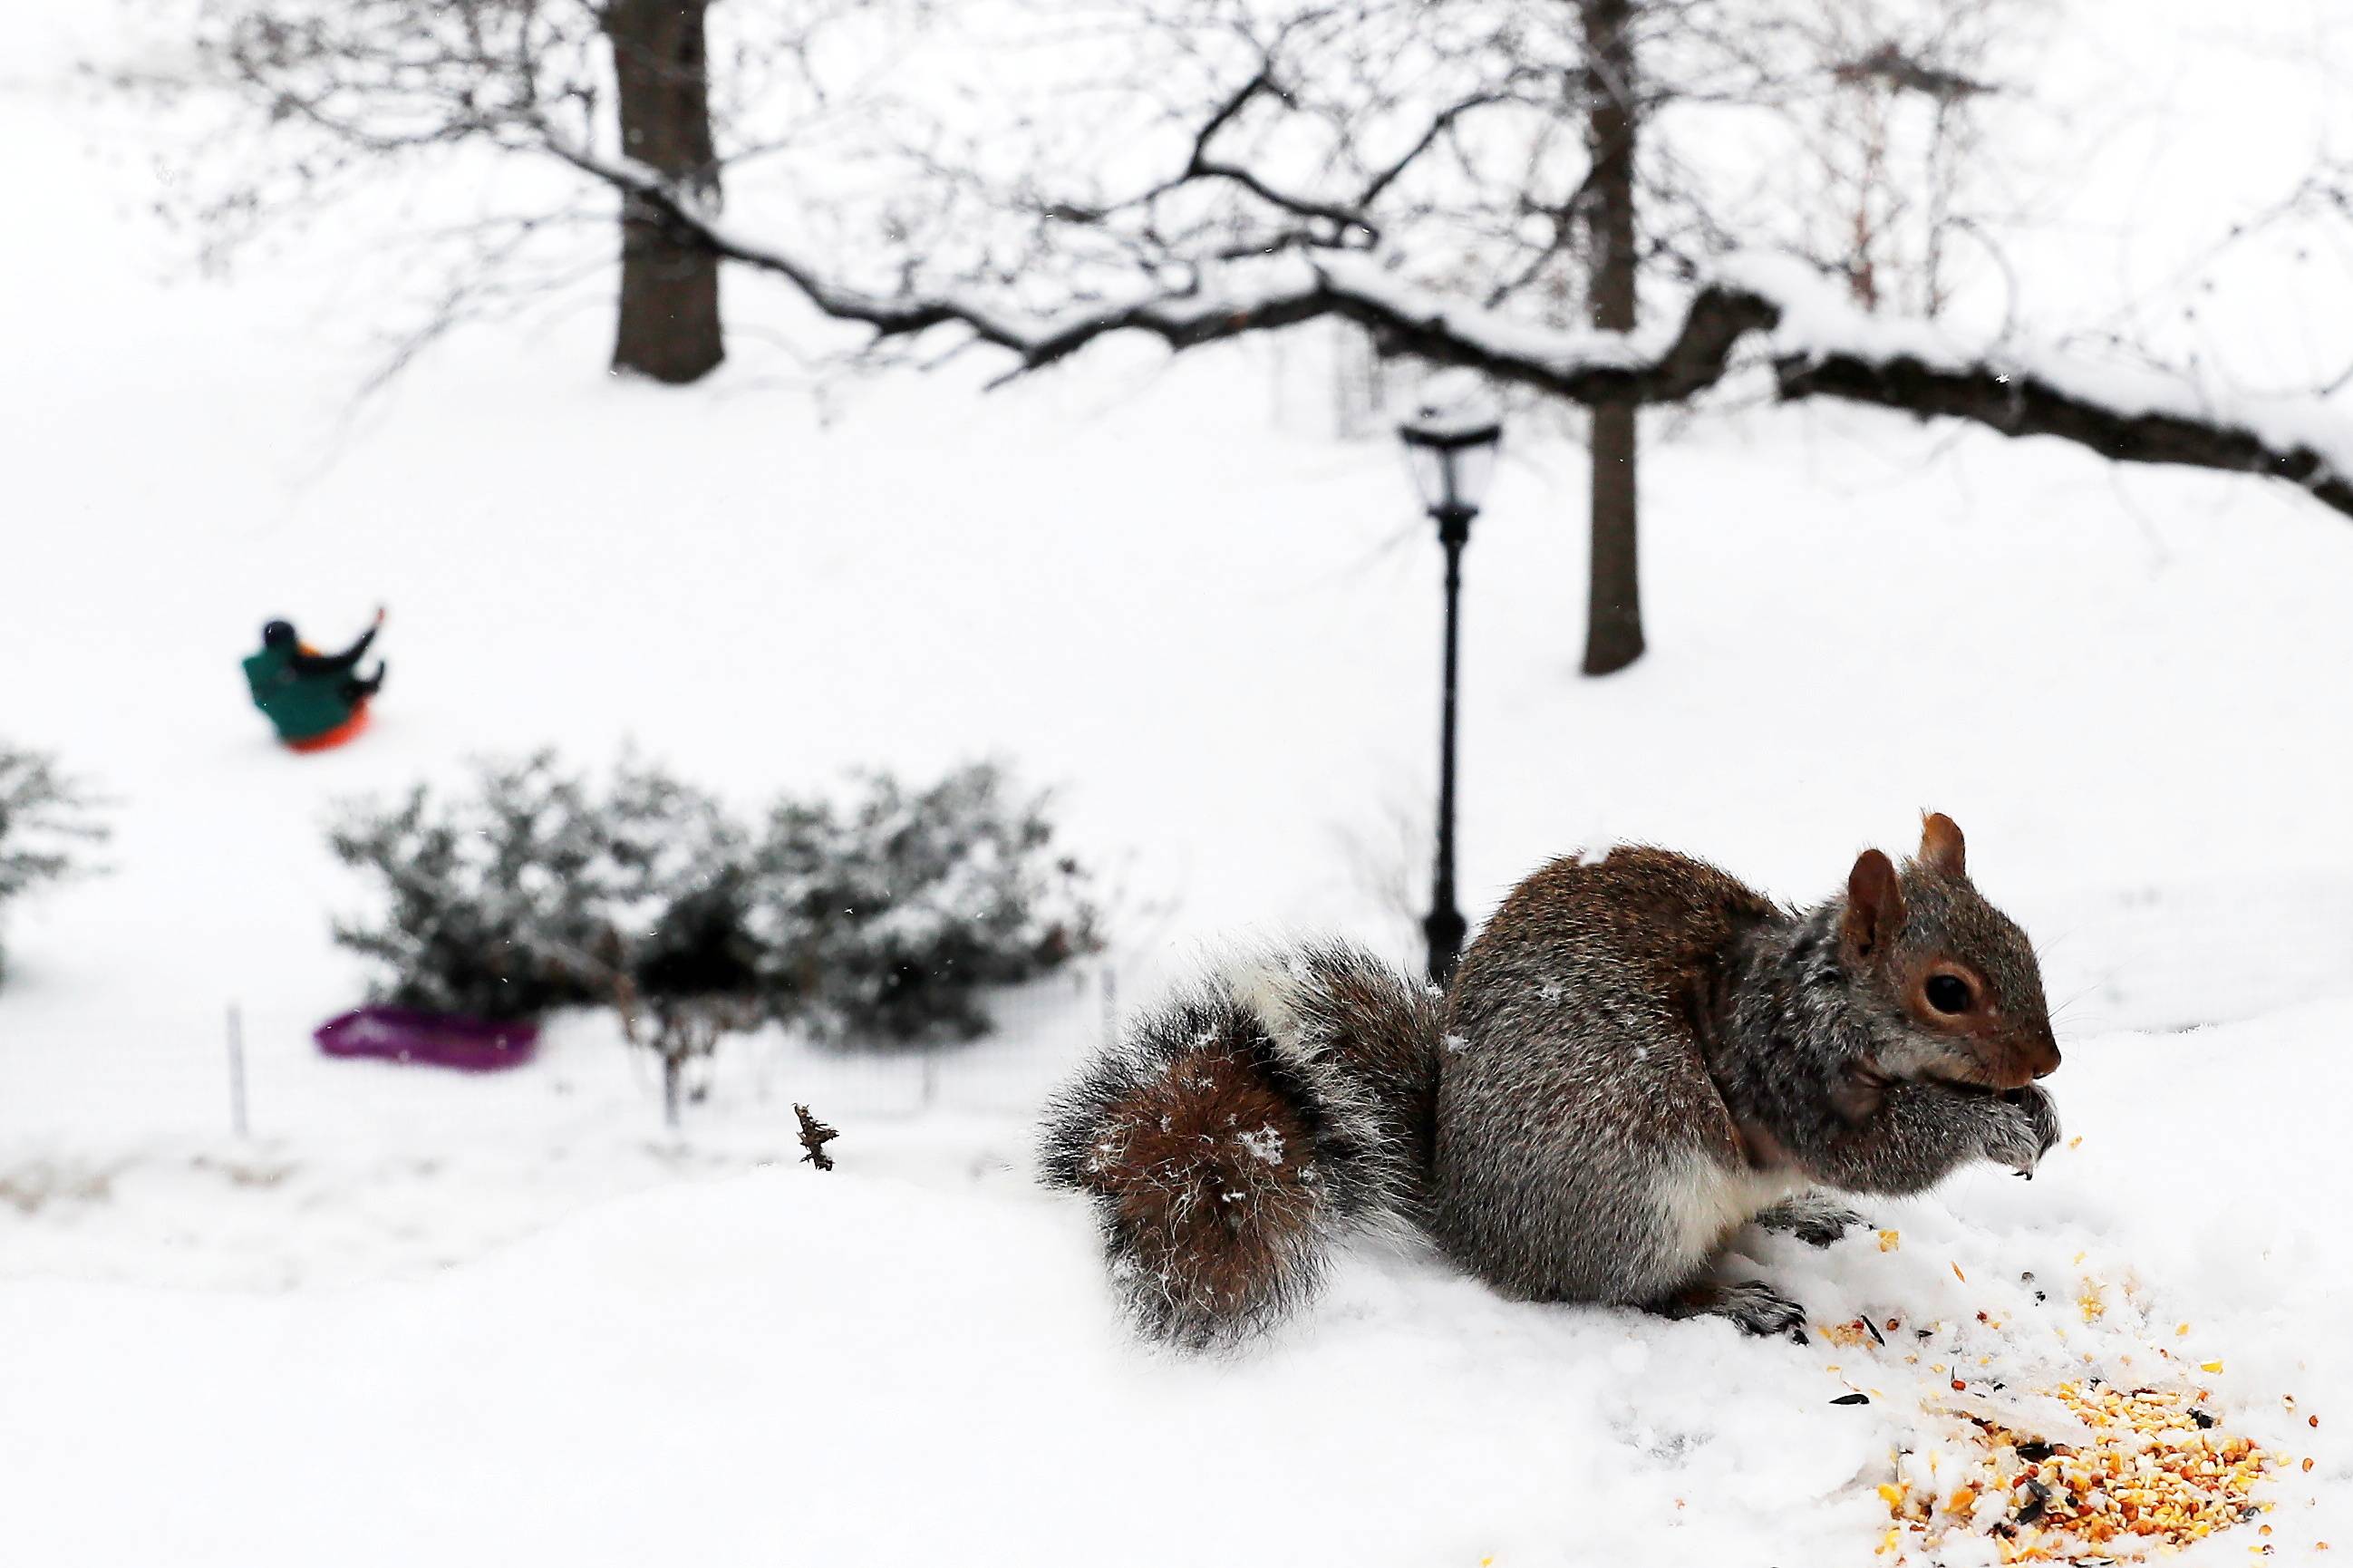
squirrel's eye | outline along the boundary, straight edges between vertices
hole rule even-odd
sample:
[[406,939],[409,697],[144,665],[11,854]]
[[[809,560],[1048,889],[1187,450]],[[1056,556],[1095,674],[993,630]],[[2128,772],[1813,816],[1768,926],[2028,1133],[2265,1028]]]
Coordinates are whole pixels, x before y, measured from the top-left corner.
[[1973,1000],[1971,989],[1967,982],[1954,975],[1940,973],[1930,977],[1925,984],[1925,994],[1929,1005],[1938,1012],[1948,1015],[1957,1015],[1968,1011]]

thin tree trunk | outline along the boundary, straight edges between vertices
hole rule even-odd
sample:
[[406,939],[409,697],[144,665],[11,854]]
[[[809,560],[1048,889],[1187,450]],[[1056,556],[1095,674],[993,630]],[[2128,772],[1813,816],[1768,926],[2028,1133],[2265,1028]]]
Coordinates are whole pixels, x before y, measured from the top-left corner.
[[[710,117],[705,24],[708,0],[609,0],[603,19],[616,69],[622,151],[716,205],[721,193]],[[622,221],[622,270],[613,367],[670,384],[693,383],[724,359],[717,258],[633,202],[625,205]]]
[[683,1059],[678,1056],[667,1055],[663,1058],[663,1089],[665,1125],[673,1131],[680,1127]]
[[[1597,328],[1618,331],[1632,331],[1637,320],[1634,163],[1636,120],[1632,100],[1633,52],[1628,26],[1635,0],[1580,0],[1588,60],[1583,85],[1588,107],[1588,133],[1593,173],[1588,210],[1591,320]],[[1595,405],[1590,417],[1590,572],[1585,674],[1605,675],[1630,665],[1643,651],[1637,564],[1637,408],[1625,404]]]

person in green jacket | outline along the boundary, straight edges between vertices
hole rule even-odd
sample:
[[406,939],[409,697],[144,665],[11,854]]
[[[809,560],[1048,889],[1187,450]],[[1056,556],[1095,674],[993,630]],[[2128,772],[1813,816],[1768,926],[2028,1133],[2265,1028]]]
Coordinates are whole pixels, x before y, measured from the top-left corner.
[[320,750],[351,737],[364,721],[367,702],[381,689],[386,667],[380,659],[374,675],[363,678],[355,670],[383,625],[385,614],[380,607],[371,626],[353,646],[340,654],[322,655],[303,645],[290,622],[272,620],[263,627],[261,650],[242,661],[254,704],[270,720],[281,741],[297,751]]

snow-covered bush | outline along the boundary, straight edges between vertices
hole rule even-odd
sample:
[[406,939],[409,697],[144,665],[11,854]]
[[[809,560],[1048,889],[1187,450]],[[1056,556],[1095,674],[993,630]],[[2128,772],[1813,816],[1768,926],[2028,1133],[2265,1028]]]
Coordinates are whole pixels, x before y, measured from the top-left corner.
[[654,768],[624,761],[600,806],[600,861],[591,878],[606,923],[596,954],[632,1043],[650,1051],[662,1066],[666,1117],[675,1126],[685,1069],[692,1060],[711,1054],[725,1033],[754,1027],[762,1018],[757,997],[762,956],[746,928],[751,871],[749,836],[715,798]]
[[389,811],[365,803],[347,808],[332,838],[343,862],[370,873],[389,895],[379,921],[337,924],[337,942],[378,961],[389,973],[379,1000],[501,1019],[534,1016],[563,1005],[614,1005],[629,1039],[661,1061],[667,1113],[675,1122],[686,1066],[712,1051],[722,1035],[759,1023],[762,955],[745,929],[752,869],[750,836],[713,797],[652,766],[625,757],[601,787],[543,753],[519,764],[485,764],[472,792],[440,800],[421,785]]
[[[79,852],[104,839],[108,830],[93,817],[98,802],[58,771],[53,757],[0,743],[0,911],[19,894],[85,869]],[[0,947],[0,977],[5,973],[5,947]]]
[[1021,796],[995,764],[970,765],[921,789],[878,773],[848,805],[786,798],[775,804],[756,837],[713,797],[655,768],[625,759],[600,788],[543,754],[518,765],[484,767],[474,793],[444,799],[419,786],[395,808],[349,807],[332,836],[339,858],[371,875],[389,895],[378,920],[337,924],[337,942],[378,961],[388,973],[380,1000],[509,1019],[575,1004],[616,1005],[632,1039],[659,1057],[673,1108],[683,1067],[729,1032],[773,1017],[831,1043],[887,1046],[976,1037],[987,1030],[980,989],[1035,978],[1097,945],[1096,917],[1080,866],[1055,851],[1045,796]]
[[591,873],[601,868],[607,847],[600,814],[586,783],[544,752],[519,763],[485,763],[471,793],[443,798],[421,784],[389,810],[367,801],[347,805],[329,837],[337,858],[377,881],[385,898],[378,919],[335,923],[336,942],[379,962],[389,975],[376,999],[400,1005],[503,1020],[533,1016],[556,1007],[609,1000],[610,985],[597,983],[591,956],[606,928],[604,900]]
[[928,788],[912,790],[886,773],[869,776],[864,794],[845,811],[825,803],[781,802],[773,811],[757,857],[751,922],[766,961],[765,994],[772,1012],[833,1043],[884,1047],[977,1037],[989,1028],[978,999],[981,988],[1033,979],[1098,946],[1097,916],[1082,868],[1055,850],[1045,795],[1019,796],[997,765],[984,763],[961,768]]

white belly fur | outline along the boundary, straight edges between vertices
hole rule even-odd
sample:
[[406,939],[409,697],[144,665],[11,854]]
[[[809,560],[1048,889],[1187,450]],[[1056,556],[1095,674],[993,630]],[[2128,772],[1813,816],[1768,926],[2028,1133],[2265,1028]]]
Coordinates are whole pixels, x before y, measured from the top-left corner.
[[1772,1174],[1730,1169],[1695,1152],[1685,1156],[1666,1173],[1660,1190],[1672,1231],[1683,1255],[1696,1263],[1715,1256],[1734,1230],[1752,1220],[1759,1213],[1788,1197],[1806,1184],[1792,1173]]

